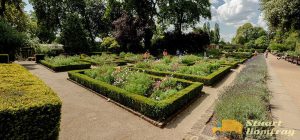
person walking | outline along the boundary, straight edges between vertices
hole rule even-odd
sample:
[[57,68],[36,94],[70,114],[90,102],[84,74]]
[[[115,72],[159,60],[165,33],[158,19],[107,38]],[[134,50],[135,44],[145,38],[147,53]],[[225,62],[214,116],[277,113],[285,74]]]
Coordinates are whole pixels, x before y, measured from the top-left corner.
[[265,58],[268,58],[268,52],[269,54],[268,48],[265,52]]

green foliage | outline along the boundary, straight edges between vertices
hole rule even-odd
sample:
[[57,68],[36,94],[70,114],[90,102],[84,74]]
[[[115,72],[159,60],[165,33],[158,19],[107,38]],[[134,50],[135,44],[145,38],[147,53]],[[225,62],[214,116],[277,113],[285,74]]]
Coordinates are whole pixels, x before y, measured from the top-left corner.
[[63,42],[64,48],[64,50],[68,53],[73,53],[77,54],[78,53],[89,52],[90,46],[89,41],[87,38],[87,34],[85,30],[84,29],[84,25],[82,24],[82,20],[79,16],[79,15],[74,14],[70,14],[64,23],[62,29],[61,37]]
[[40,63],[48,67],[56,72],[60,72],[72,70],[85,69],[87,69],[91,67],[91,64],[89,63],[83,62],[81,61],[79,56],[68,56],[70,57],[62,56],[59,56],[55,57],[46,57],[45,60],[41,60]]
[[[172,71],[157,71],[152,69],[148,67],[149,68],[133,68],[135,69],[144,71],[149,74],[160,76],[165,76],[172,75],[173,77],[183,79],[192,81],[197,82],[201,82],[205,84],[206,85],[212,85],[220,81],[224,76],[230,72],[231,66],[226,66],[222,67],[210,74],[206,76],[193,75],[189,74],[185,74],[179,73]],[[197,73],[201,73],[199,72],[194,72]]]
[[271,42],[269,48],[272,50],[277,50],[281,52],[283,51],[287,51],[288,49],[282,44]]
[[179,67],[177,71],[176,72],[184,74],[188,74],[202,76],[206,76],[212,73],[217,70],[221,67],[221,65],[217,63],[205,63],[201,62],[201,63],[193,65],[194,66],[185,66]]
[[109,54],[103,53],[100,55],[91,55],[93,56],[83,58],[83,61],[89,62],[95,65],[102,65],[108,63],[114,63],[116,58],[118,57],[114,54]]
[[191,25],[193,25],[200,20],[201,17],[205,19],[207,18],[211,18],[210,5],[211,7],[209,0],[197,0],[193,1],[189,0],[180,0],[176,1],[172,0],[165,0],[163,1],[158,1],[159,13],[159,22],[166,26],[168,26],[172,23],[175,27],[175,32],[181,34],[183,28],[184,29],[185,29]]
[[104,65],[102,66],[92,70],[88,70],[83,73],[86,75],[87,75],[92,78],[98,80],[111,84],[114,82],[113,71],[114,73],[115,69],[112,65]]
[[208,50],[207,51],[207,55],[210,57],[215,58],[219,58],[220,57],[222,53],[220,49],[210,49]]
[[215,108],[216,116],[218,123],[225,119],[229,119],[236,120],[242,123],[246,127],[246,121],[248,120],[269,121],[270,119],[268,115],[269,114],[267,106],[270,97],[268,92],[268,88],[266,83],[267,77],[267,68],[266,63],[262,55],[255,58],[256,59],[247,64],[246,67],[242,71],[237,77],[233,85],[227,88],[219,98],[219,100]]
[[120,46],[116,40],[115,38],[111,37],[107,37],[103,39],[103,41],[100,46],[102,51],[118,52],[120,50]]
[[[68,73],[70,78],[75,81],[115,101],[134,110],[139,112],[144,115],[153,119],[162,121],[166,119],[171,115],[177,111],[199,95],[201,92],[203,84],[199,83],[195,83],[183,80],[176,79],[178,82],[183,83],[189,87],[183,89],[163,100],[159,101],[154,100],[150,98],[137,94],[133,94],[125,90],[98,80],[93,79],[88,76],[83,74],[82,75],[83,71],[73,71]],[[156,79],[161,77],[152,77]]]
[[248,47],[255,47],[255,40],[261,37],[262,36],[266,36],[267,34],[267,33],[263,28],[259,27],[252,27],[254,26],[250,23],[246,23],[238,28],[236,35],[232,40],[232,43],[237,44],[243,45],[247,44]]
[[197,56],[193,55],[185,55],[179,58],[181,61],[181,63],[188,65],[191,65],[197,63],[195,62],[201,60],[201,58]]
[[23,33],[19,32],[16,30],[11,26],[7,23],[3,21],[0,18],[0,53],[2,53],[9,54],[11,58],[10,60],[14,61],[14,57],[16,53],[17,50],[22,47],[25,47],[27,43],[27,36]]
[[60,128],[61,110],[61,106],[62,104],[58,96],[44,83],[21,66],[17,64],[0,64],[0,84],[1,82],[0,91],[0,129],[1,127],[0,135],[1,139],[22,139],[26,138],[31,139],[58,139],[59,132]]
[[9,55],[7,54],[0,54],[0,63],[9,63]]
[[123,86],[124,89],[132,93],[136,93],[140,95],[147,95],[149,89],[151,88],[154,81],[150,76],[144,73],[141,73],[137,72],[139,73],[134,73],[129,76],[128,76],[127,80]]
[[257,47],[253,47],[259,49],[264,49],[268,48],[269,44],[269,38],[268,40],[267,36],[263,36],[259,37],[259,38],[255,40],[255,46]]
[[39,44],[33,49],[35,49],[35,53],[38,54],[43,54],[49,56],[57,56],[59,54],[64,52],[63,46],[59,44]]
[[292,29],[300,30],[300,22],[299,18],[300,18],[299,10],[297,10],[300,6],[300,2],[296,0],[297,1],[289,0],[279,0],[281,1],[275,0],[261,0],[262,13],[263,12],[264,13],[264,17],[266,20],[269,26],[269,28],[271,31],[275,31],[278,29],[284,31],[288,31]]
[[50,63],[55,66],[60,66],[71,65],[82,64],[82,62],[80,62],[80,57],[78,56],[70,56],[68,57],[64,56],[60,55],[62,56],[52,57],[46,57],[45,60],[46,62]]

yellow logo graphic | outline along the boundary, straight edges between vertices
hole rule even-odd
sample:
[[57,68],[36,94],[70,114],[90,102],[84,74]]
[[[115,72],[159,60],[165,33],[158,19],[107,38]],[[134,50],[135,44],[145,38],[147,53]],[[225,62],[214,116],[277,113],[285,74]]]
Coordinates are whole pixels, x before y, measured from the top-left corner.
[[243,132],[243,125],[239,122],[235,120],[222,120],[222,121],[221,125],[220,122],[217,126],[217,127],[212,128],[213,133],[217,135],[220,135],[221,133],[230,132],[234,132],[238,134],[242,134]]

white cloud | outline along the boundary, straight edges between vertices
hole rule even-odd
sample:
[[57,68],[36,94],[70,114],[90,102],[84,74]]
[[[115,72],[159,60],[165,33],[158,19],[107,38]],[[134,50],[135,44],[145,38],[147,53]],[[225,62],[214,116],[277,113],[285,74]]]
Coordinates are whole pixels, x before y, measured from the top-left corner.
[[263,27],[266,31],[268,29],[267,26],[266,22],[265,22],[263,13],[261,13],[258,18],[258,20],[257,25]]
[[213,16],[220,22],[223,22],[228,25],[232,25],[236,27],[241,25],[247,22],[252,22],[258,17],[259,13],[259,0],[224,0],[225,3],[217,8],[216,7],[216,12],[212,11]]

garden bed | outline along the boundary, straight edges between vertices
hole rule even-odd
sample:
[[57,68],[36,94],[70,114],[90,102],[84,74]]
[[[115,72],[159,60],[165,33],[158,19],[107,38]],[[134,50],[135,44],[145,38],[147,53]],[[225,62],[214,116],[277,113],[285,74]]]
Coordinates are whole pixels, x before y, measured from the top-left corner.
[[135,68],[133,69],[144,71],[147,73],[159,76],[163,76],[172,75],[174,77],[181,79],[189,80],[195,82],[200,82],[205,84],[206,85],[210,86],[216,84],[218,82],[229,73],[230,73],[231,69],[231,66],[225,66],[207,76],[200,76],[188,74],[184,74],[172,72],[157,71],[148,69]]
[[58,56],[58,57],[45,58],[45,60],[41,60],[40,63],[45,66],[54,71],[55,72],[61,72],[73,70],[88,69],[92,66],[90,65],[92,64],[84,62],[80,61],[80,60],[79,56],[66,57],[62,56]]
[[[112,100],[144,115],[154,120],[159,122],[163,122],[167,120],[171,116],[183,107],[190,103],[194,99],[200,95],[203,87],[203,83],[194,82],[168,77],[163,77],[151,76],[142,72],[138,72],[128,69],[119,71],[118,69],[112,71],[105,68],[98,68],[100,69],[89,70],[85,70],[71,71],[68,73],[70,79]],[[106,73],[102,73],[101,71],[106,71]],[[113,77],[109,77],[110,74]]]
[[228,65],[223,65],[219,62],[216,60],[205,59],[201,60],[201,58],[198,58],[194,56],[189,56],[188,59],[176,58],[164,58],[160,60],[154,61],[148,61],[140,62],[134,65],[133,68],[137,70],[141,70],[153,75],[162,76],[172,75],[172,76],[180,79],[184,79],[196,82],[200,82],[205,84],[206,85],[212,85],[219,81],[228,73],[229,73],[232,66]]
[[44,83],[21,66],[17,64],[0,64],[0,119],[0,138],[3,139],[58,139],[59,132],[60,128],[61,108],[61,102],[58,96],[46,85]]

